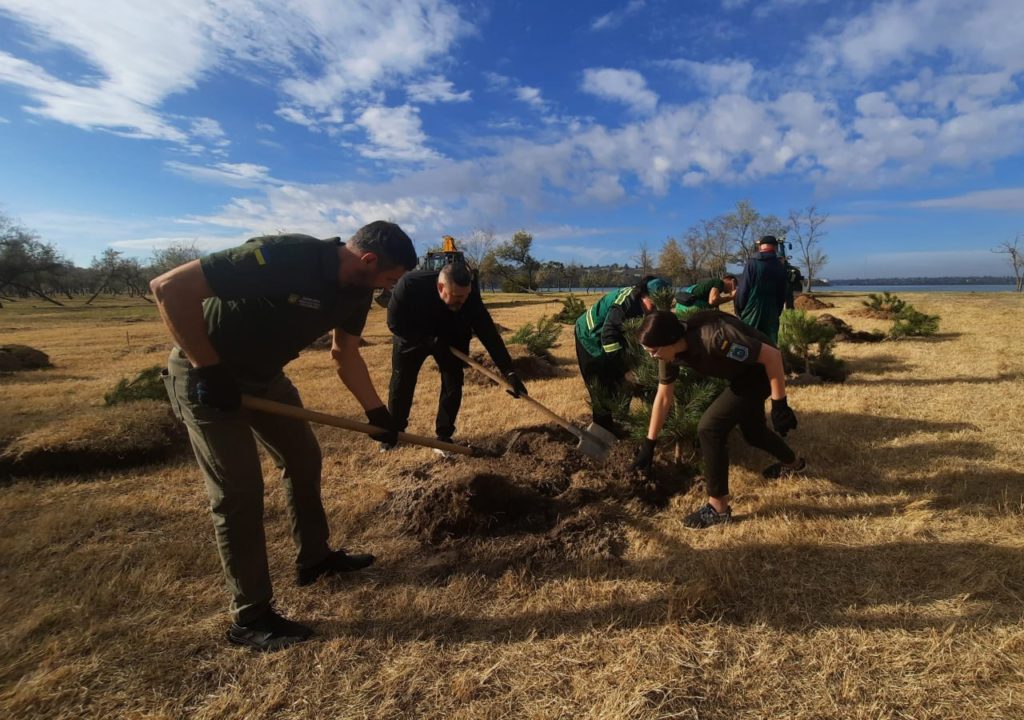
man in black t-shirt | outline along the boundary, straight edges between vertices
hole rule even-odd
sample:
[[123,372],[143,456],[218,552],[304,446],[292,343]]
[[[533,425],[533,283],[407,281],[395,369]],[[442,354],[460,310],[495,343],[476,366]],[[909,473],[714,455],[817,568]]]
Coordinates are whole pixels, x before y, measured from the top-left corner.
[[[525,386],[513,370],[511,357],[481,297],[479,287],[464,263],[452,263],[439,270],[420,270],[406,274],[397,284],[388,304],[388,325],[393,334],[392,373],[389,391],[389,409],[399,432],[406,428],[420,369],[427,356],[433,356],[441,373],[441,388],[434,430],[438,438],[450,443],[461,404],[465,365],[447,350],[450,346],[468,354],[471,337],[474,333],[487,350],[498,369],[513,387],[513,395],[527,394]],[[382,450],[391,450],[395,444],[382,443]]]
[[161,314],[175,342],[164,377],[174,413],[185,423],[195,455],[205,477],[221,560],[232,599],[228,641],[261,650],[278,649],[309,638],[313,630],[274,612],[263,524],[263,481],[256,443],[263,444],[281,470],[297,553],[297,584],[306,585],[323,575],[362,569],[374,562],[374,556],[329,549],[329,527],[320,496],[321,453],[315,436],[307,422],[241,409],[241,392],[301,407],[300,396],[282,368],[327,331],[333,331],[331,354],[338,376],[363,407],[371,424],[386,430],[374,439],[393,442],[397,430],[375,389],[358,348],[374,288],[389,288],[417,262],[413,243],[397,224],[379,221],[363,227],[344,244],[339,238],[321,240],[301,234],[262,237],[172,269],[150,283]]

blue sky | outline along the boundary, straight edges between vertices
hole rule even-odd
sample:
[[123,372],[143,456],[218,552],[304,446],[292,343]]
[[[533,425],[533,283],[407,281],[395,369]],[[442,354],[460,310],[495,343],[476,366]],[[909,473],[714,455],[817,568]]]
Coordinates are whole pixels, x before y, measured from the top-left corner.
[[1019,0],[912,0],[869,2],[834,0],[597,0],[585,3],[416,0],[216,0],[141,3],[133,0],[0,0],[0,207],[83,265],[109,245],[141,257],[174,240],[194,241],[208,250],[230,246],[256,234],[284,231],[346,236],[366,222],[387,218],[401,223],[423,249],[445,233],[459,237],[485,227],[504,237],[523,227],[534,234],[537,257],[584,262],[630,262],[643,240],[655,252],[665,240],[748,199],[762,212],[780,215],[812,205],[829,214],[826,277],[1009,273],[1005,258],[989,251],[1024,230],[1024,3]]

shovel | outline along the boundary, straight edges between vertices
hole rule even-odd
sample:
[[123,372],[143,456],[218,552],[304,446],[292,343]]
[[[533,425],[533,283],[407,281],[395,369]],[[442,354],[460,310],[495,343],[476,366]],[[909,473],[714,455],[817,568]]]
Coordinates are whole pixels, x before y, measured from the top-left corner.
[[[343,417],[323,413],[296,406],[249,395],[242,395],[242,406],[248,409],[310,422],[328,425],[366,434],[373,434],[386,431],[375,426]],[[448,452],[477,457],[497,458],[503,456],[518,438],[518,432],[504,450],[500,452],[446,442],[428,437],[400,432],[397,435],[399,441],[438,449]]]
[[[593,423],[585,430],[578,427],[556,414],[538,401],[527,395],[520,395],[520,399],[524,400],[541,411],[560,426],[572,433],[579,441],[577,449],[584,454],[598,461],[604,461],[607,457],[610,449],[616,440],[615,436],[604,428]],[[464,353],[455,348],[448,348],[452,354],[503,387],[512,388],[505,379],[474,360]]]

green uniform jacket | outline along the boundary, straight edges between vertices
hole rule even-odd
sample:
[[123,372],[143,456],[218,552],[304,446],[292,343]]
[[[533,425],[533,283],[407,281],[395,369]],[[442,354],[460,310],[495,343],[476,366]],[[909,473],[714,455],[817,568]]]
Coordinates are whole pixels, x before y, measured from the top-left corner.
[[785,268],[775,253],[758,253],[757,256],[747,261],[743,274],[739,279],[736,295],[733,302],[737,315],[743,322],[767,335],[773,343],[777,342],[779,326],[779,317],[784,308],[788,286]]
[[644,315],[642,301],[633,295],[633,286],[610,291],[578,318],[575,327],[575,332],[581,344],[591,356],[596,357],[621,351],[626,343],[622,326],[624,320]]

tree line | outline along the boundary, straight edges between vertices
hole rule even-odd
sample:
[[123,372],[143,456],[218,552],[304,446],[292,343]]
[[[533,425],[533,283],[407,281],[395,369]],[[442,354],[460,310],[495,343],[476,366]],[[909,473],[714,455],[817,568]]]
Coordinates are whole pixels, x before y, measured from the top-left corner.
[[43,240],[34,232],[18,224],[0,212],[0,302],[36,297],[57,305],[63,305],[62,300],[88,294],[90,303],[101,293],[138,297],[152,303],[147,295],[150,280],[172,268],[200,257],[202,253],[195,243],[181,242],[154,251],[146,262],[126,256],[121,252],[109,247],[93,259],[88,267],[79,267],[61,254],[53,244]]
[[[511,292],[577,288],[588,290],[629,285],[645,274],[659,274],[678,286],[686,286],[708,277],[720,277],[756,253],[756,240],[763,235],[774,235],[784,242],[783,251],[791,263],[800,269],[810,292],[829,259],[823,248],[828,216],[812,205],[801,210],[790,210],[786,218],[759,212],[749,200],[740,200],[731,211],[709,219],[700,219],[677,236],[670,236],[654,251],[645,239],[638,240],[632,263],[594,264],[539,260],[533,253],[534,236],[524,229],[514,233],[509,240],[500,243],[493,229],[479,228],[457,243],[471,265],[477,269],[483,289]],[[60,306],[62,299],[87,294],[90,302],[102,293],[146,299],[150,280],[168,270],[203,255],[195,242],[179,242],[153,252],[144,262],[108,247],[86,267],[78,267],[60,253],[56,247],[0,212],[0,302],[35,296]],[[992,251],[1008,256],[1019,292],[1024,278],[1024,252],[1019,235],[1013,242],[1006,242]]]
[[493,230],[477,229],[460,245],[470,263],[478,269],[482,287],[517,292],[525,290],[575,288],[589,289],[630,285],[640,276],[654,273],[663,276],[677,286],[687,286],[707,277],[720,277],[756,253],[756,240],[763,235],[773,235],[787,243],[785,249],[791,263],[800,268],[810,289],[829,259],[821,244],[827,233],[824,228],[828,215],[819,212],[815,206],[800,210],[791,210],[785,221],[774,215],[760,213],[747,199],[738,202],[732,211],[713,218],[700,220],[676,237],[668,237],[658,250],[652,251],[647,240],[639,240],[632,264],[584,265],[575,262],[539,261],[532,253],[533,236],[525,230],[517,231],[510,240],[499,244]]

